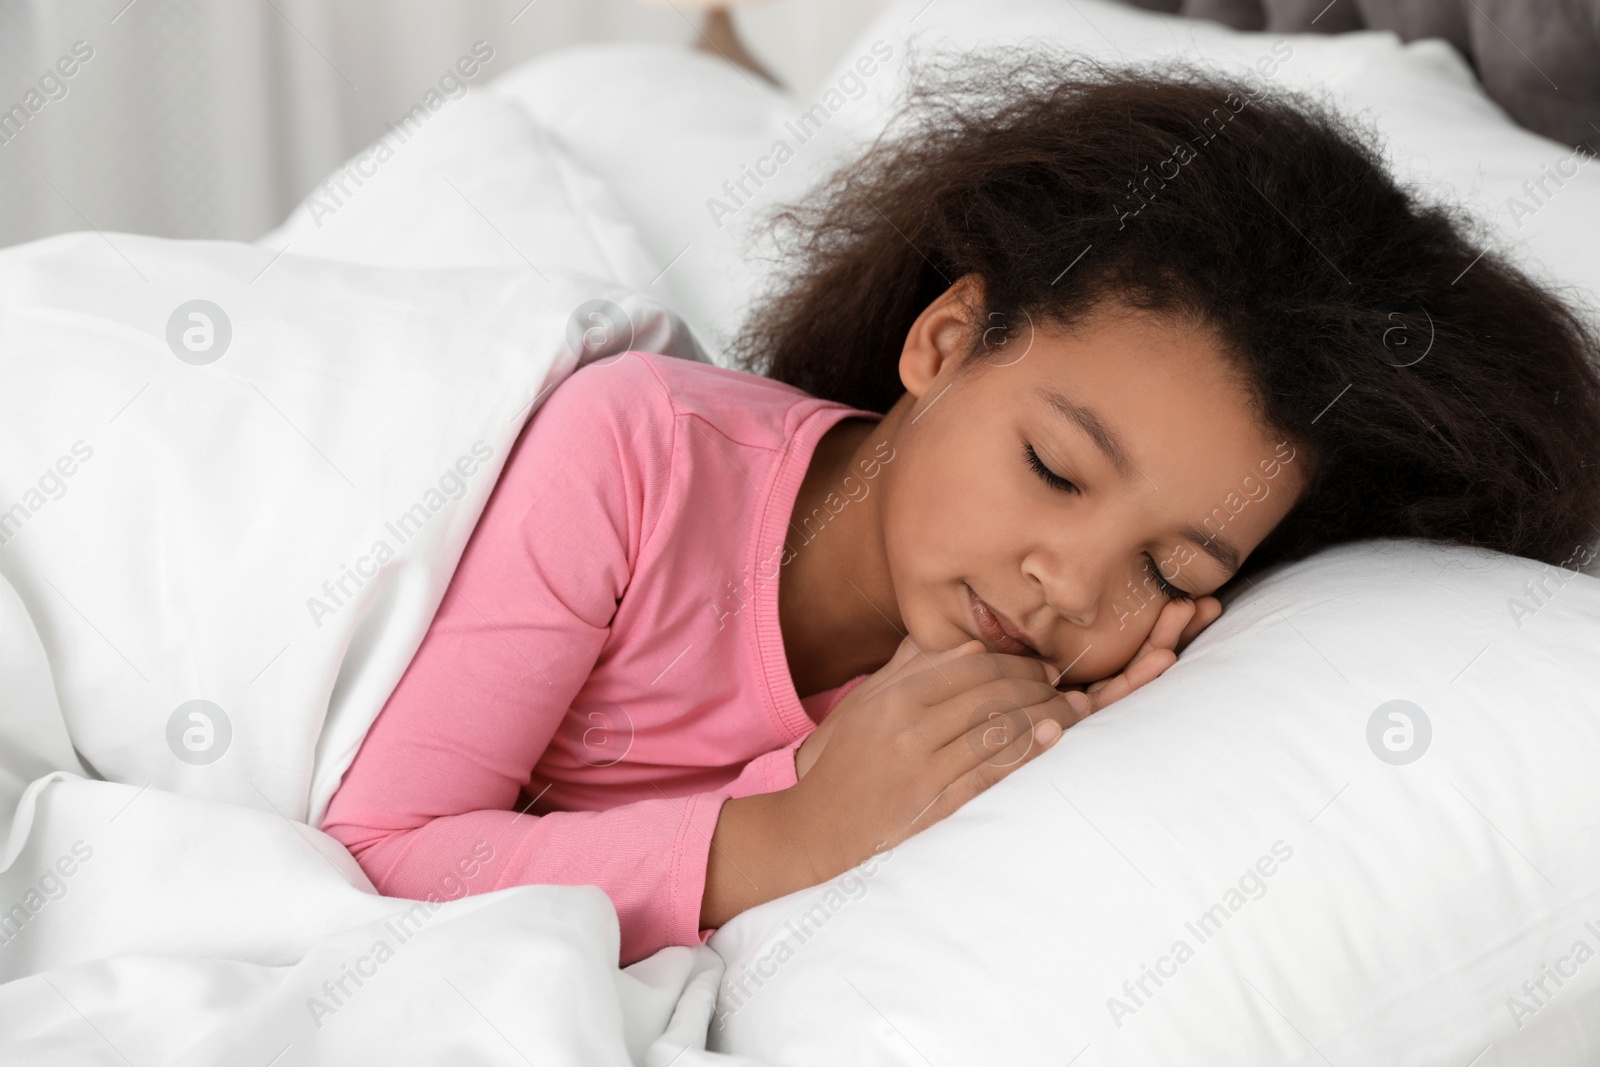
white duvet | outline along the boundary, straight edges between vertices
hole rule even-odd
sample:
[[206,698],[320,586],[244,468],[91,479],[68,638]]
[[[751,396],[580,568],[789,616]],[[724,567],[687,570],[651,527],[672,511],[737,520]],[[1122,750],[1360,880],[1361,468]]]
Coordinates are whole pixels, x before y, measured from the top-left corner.
[[708,948],[675,948],[619,971],[617,917],[597,887],[522,887],[470,898],[452,881],[432,903],[382,899],[340,845],[312,828],[366,730],[418,645],[516,434],[580,357],[633,347],[696,357],[695,339],[640,288],[657,269],[598,187],[509,107],[472,99],[432,132],[441,144],[472,133],[503,165],[445,186],[428,151],[397,160],[337,221],[411,210],[429,187],[481,222],[481,257],[465,253],[456,270],[425,270],[319,258],[277,245],[169,241],[121,234],[68,234],[0,253],[0,760],[0,1064],[556,1063],[610,1065],[754,1062],[702,1052],[721,963]]

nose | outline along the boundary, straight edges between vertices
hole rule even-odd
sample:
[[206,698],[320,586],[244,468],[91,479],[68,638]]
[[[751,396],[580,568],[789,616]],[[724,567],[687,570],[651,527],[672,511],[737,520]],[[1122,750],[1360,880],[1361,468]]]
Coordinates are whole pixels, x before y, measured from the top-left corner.
[[[1064,620],[1086,630],[1093,625],[1107,590],[1111,571],[1108,552],[1098,551],[1088,542],[1064,540],[1050,545],[1042,545],[1024,558],[1022,568],[1024,575],[1038,584],[1049,607]],[[1028,625],[1037,625],[1036,620],[1027,620]]]

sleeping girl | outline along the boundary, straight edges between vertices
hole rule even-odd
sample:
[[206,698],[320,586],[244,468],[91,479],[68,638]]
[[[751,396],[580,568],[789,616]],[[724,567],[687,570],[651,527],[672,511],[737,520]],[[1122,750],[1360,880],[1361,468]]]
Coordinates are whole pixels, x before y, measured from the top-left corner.
[[518,438],[424,639],[334,795],[322,828],[347,846],[382,894],[421,899],[445,883],[474,894],[527,883],[595,884],[616,904],[624,965],[672,945],[696,945],[741,910],[835,877],[944,817],[1057,742],[1063,731],[1158,677],[1223,610],[1216,594],[1248,585],[1261,568],[1359,538],[1417,538],[1479,546],[1558,564],[1600,533],[1600,396],[1594,336],[1575,313],[1473,239],[1456,213],[1412,198],[1390,176],[1372,139],[1312,101],[1256,93],[1214,74],[1116,72],[1053,56],[977,54],[915,71],[903,112],[870,151],[772,219],[788,266],[732,347],[738,370],[632,351],[579,368],[552,393]]

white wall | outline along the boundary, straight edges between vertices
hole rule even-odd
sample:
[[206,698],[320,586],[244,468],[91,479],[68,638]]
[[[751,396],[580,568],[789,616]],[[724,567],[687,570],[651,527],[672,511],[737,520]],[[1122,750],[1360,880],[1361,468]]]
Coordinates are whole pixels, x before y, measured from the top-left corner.
[[[627,0],[310,0],[110,0],[0,0],[0,113],[31,101],[37,112],[0,130],[0,246],[68,230],[90,229],[251,240],[274,226],[325,173],[380,134],[383,125],[414,105],[448,68],[482,39],[495,53],[474,83],[480,84],[539,54],[578,42],[648,40],[687,47],[698,39],[699,14],[680,0],[674,8]],[[818,82],[841,50],[885,5],[885,0],[779,0],[738,12],[737,22],[749,50],[802,96]],[[54,69],[80,40],[93,55],[66,78]]]

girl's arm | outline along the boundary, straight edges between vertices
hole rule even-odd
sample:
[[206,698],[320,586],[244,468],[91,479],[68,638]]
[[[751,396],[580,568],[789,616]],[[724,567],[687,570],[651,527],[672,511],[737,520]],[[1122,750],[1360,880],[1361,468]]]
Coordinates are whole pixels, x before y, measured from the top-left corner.
[[[700,902],[711,839],[727,791],[641,800],[601,812],[518,813],[520,793],[593,668],[667,487],[673,428],[671,407],[652,371],[637,357],[625,356],[607,365],[582,369],[560,385],[528,425],[512,452],[420,647],[371,729],[330,805],[322,828],[348,847],[381,894],[418,899],[446,899],[523,884],[594,884],[607,892],[618,910],[623,960],[630,962],[668,945],[700,943]],[[739,787],[763,788],[780,751],[754,762]]]

